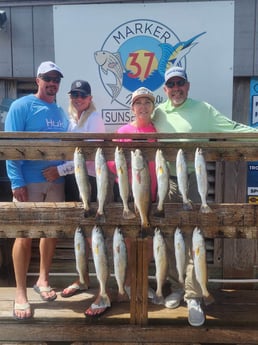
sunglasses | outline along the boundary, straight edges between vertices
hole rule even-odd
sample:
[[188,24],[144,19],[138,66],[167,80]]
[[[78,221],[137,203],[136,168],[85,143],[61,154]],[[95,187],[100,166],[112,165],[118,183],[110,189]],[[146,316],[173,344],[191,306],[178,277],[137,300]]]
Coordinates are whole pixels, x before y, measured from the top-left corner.
[[76,99],[80,98],[85,99],[89,96],[87,94],[79,92],[71,92],[70,95],[72,99]]
[[177,81],[168,81],[166,84],[166,85],[168,88],[172,88],[176,85],[180,87],[184,86],[186,84],[186,80],[185,79],[181,79]]
[[50,82],[51,81],[55,83],[59,83],[58,84],[61,82],[61,78],[60,77],[56,77],[46,76],[42,75],[41,77],[40,75],[40,79],[41,79],[46,82]]

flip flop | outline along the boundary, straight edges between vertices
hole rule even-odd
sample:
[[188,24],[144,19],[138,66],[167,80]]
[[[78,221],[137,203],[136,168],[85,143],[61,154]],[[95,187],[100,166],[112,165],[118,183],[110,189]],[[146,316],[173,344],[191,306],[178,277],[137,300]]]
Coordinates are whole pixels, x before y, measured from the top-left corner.
[[[32,316],[31,307],[29,303],[27,302],[22,304],[14,302],[13,309],[13,316],[15,320],[20,320],[18,321],[30,319]],[[25,315],[24,317],[20,317],[16,315],[15,311],[19,311],[17,310],[22,311],[30,310],[30,315],[28,316]]]
[[49,301],[54,301],[57,297],[56,293],[52,296],[47,297],[42,294],[45,292],[51,292],[53,290],[50,286],[44,287],[40,286],[40,287],[35,284],[33,287],[34,291],[39,294],[42,300],[44,301],[51,302]]
[[110,300],[108,296],[106,295],[100,297],[98,304],[97,304],[93,302],[91,305],[84,313],[86,317],[98,317],[104,314],[111,306]]
[[97,304],[93,303],[91,305],[84,313],[86,317],[98,317],[102,315],[107,311],[110,306],[101,306]]
[[[76,283],[74,283],[70,285],[61,292],[61,296],[64,298],[72,297],[73,296],[80,293],[85,290],[86,290],[86,288],[82,288]],[[65,290],[70,290],[67,292],[65,292]]]

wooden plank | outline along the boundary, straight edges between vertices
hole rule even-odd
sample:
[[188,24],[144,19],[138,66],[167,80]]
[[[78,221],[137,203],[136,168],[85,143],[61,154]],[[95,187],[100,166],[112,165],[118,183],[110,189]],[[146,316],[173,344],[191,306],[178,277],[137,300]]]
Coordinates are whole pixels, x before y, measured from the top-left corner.
[[100,343],[111,342],[119,342],[122,338],[124,342],[140,344],[144,343],[148,344],[155,343],[159,344],[196,343],[214,344],[214,338],[217,344],[235,344],[237,338],[238,344],[257,344],[258,338],[258,291],[216,290],[212,292],[215,297],[216,303],[205,308],[206,316],[206,322],[204,326],[198,328],[189,326],[187,320],[187,308],[185,304],[174,310],[148,303],[148,325],[140,327],[130,324],[129,303],[122,303],[114,302],[108,312],[99,318],[85,318],[83,312],[93,299],[98,289],[94,288],[77,296],[72,296],[69,300],[61,298],[59,290],[57,300],[52,303],[46,303],[40,300],[39,296],[29,287],[28,296],[34,310],[34,318],[24,322],[17,322],[12,317],[12,308],[15,288],[0,288],[0,301],[1,305],[0,316],[0,341],[10,341],[53,342],[84,341]]
[[[245,279],[248,278],[255,278],[255,271],[254,267],[255,263],[255,259],[258,253],[258,244],[257,240],[243,239],[224,239],[223,262],[223,278]],[[234,288],[238,289],[242,288],[241,284],[230,284],[228,283],[223,285],[226,288]],[[246,289],[250,289],[254,288],[254,284],[246,284]]]
[[[97,223],[95,217],[84,218],[84,214],[81,202],[50,203],[0,202],[0,237],[5,238],[28,237],[37,238],[41,237],[72,238],[74,235],[75,228],[79,225],[83,227],[87,236],[91,236],[92,227]],[[152,236],[155,227],[158,225],[167,236],[171,236],[176,226],[180,226],[184,231],[192,231],[195,226],[199,226],[203,231],[207,238],[223,237],[228,238],[258,238],[258,225],[257,227],[258,208],[257,204],[210,204],[213,212],[208,214],[203,214],[199,211],[200,205],[195,203],[193,211],[184,211],[181,204],[171,203],[165,203],[165,218],[160,218],[154,217],[153,214],[156,209],[156,204],[153,203],[150,218],[150,222],[151,226],[147,234]],[[140,221],[139,217],[129,220],[122,219],[122,204],[118,203],[111,203],[106,206],[106,220],[101,224],[107,236],[112,237],[115,227],[120,224],[126,236],[131,237],[137,237],[140,227]],[[92,208],[97,211],[97,204],[93,202]]]

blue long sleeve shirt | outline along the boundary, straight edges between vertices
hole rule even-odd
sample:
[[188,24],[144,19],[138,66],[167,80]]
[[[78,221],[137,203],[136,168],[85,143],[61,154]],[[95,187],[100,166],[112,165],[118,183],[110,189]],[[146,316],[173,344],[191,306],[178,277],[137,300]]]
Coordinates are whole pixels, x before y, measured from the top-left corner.
[[[31,132],[66,132],[68,128],[69,122],[68,118],[64,110],[55,103],[49,103],[42,100],[31,94],[18,99],[12,103],[7,115],[5,122],[5,132],[22,132],[26,131]],[[30,160],[6,160],[7,173],[11,183],[11,188],[13,189],[25,186],[30,183],[46,182],[46,180],[42,173],[44,169],[50,166],[57,166],[64,161]],[[55,182],[59,183],[63,181],[62,177],[55,181]],[[43,141],[41,145],[45,145]]]

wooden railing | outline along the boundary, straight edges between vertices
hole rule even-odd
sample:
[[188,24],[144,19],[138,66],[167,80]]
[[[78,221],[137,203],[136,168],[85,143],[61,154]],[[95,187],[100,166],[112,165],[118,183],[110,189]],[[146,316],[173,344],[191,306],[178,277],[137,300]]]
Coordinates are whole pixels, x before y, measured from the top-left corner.
[[[0,136],[0,159],[25,160],[53,160],[57,159],[72,160],[75,147],[79,146],[83,148],[87,160],[94,160],[97,147],[102,147],[107,160],[114,160],[115,146],[123,147],[127,158],[130,159],[130,151],[139,147],[148,159],[154,160],[157,148],[161,148],[168,161],[175,161],[176,155],[179,148],[183,149],[189,162],[194,160],[195,147],[199,147],[203,149],[206,161],[215,162],[237,162],[241,164],[248,161],[258,161],[258,139],[256,134],[232,134],[202,133],[186,134],[182,133],[170,134],[134,134],[128,135],[116,134],[34,133],[26,132],[8,133],[2,132]],[[142,231],[139,218],[128,220],[122,219],[122,204],[111,202],[105,207],[106,219],[102,224],[106,237],[112,237],[116,225],[121,226],[125,235],[133,240],[132,250],[133,276],[130,307],[130,324],[144,326],[148,324],[147,288],[148,284],[147,249],[147,237],[153,235],[154,228],[158,226],[167,237],[172,237],[173,231],[178,224],[187,231],[191,231],[198,224],[203,230],[205,237],[212,238],[239,238],[258,239],[257,221],[258,217],[258,205],[244,203],[213,203],[210,208],[214,211],[210,214],[203,214],[199,212],[200,205],[194,205],[193,211],[184,211],[181,204],[165,203],[165,218],[157,218],[152,216],[157,204],[152,205],[150,219],[151,227],[146,231]],[[34,238],[46,237],[65,238],[72,238],[77,225],[84,226],[87,236],[91,236],[90,230],[96,222],[95,217],[85,218],[81,202],[49,203],[23,203],[1,202],[0,207],[0,237],[5,238],[27,237]],[[120,142],[116,140],[129,137],[134,140],[131,142]],[[147,142],[148,138],[157,139],[157,142]],[[97,205],[93,203],[92,207],[97,209]],[[254,336],[258,336],[257,331]]]

